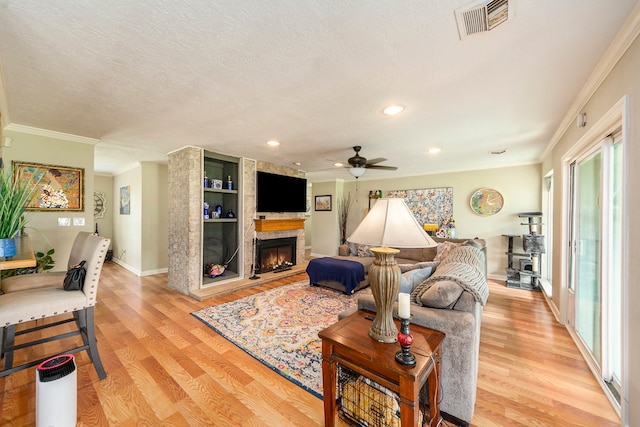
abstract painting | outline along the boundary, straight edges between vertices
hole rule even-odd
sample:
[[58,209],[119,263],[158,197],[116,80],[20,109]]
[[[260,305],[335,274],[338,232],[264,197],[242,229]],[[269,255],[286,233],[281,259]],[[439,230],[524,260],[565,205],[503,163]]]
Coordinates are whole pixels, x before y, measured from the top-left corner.
[[444,187],[440,188],[418,189],[389,191],[386,197],[404,199],[407,205],[420,225],[429,224],[438,224],[441,229],[444,226],[449,218],[453,218],[453,187]]

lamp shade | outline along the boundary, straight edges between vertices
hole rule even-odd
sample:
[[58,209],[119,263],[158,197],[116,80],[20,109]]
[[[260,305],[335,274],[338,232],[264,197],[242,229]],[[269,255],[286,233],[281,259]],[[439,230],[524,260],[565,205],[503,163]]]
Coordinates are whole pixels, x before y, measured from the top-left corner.
[[412,214],[403,199],[397,198],[384,198],[378,200],[360,224],[347,240],[351,242],[374,246],[381,246],[397,248],[418,248],[433,247],[437,244],[425,231]]
[[350,174],[353,176],[357,178],[363,175],[366,171],[367,170],[363,167],[351,167],[349,170]]

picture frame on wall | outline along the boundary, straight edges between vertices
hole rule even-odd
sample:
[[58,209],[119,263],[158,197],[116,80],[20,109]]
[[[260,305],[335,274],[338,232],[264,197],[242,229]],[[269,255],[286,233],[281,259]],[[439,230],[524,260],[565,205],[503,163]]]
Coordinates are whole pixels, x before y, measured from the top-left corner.
[[12,166],[15,180],[22,183],[37,183],[35,191],[27,206],[26,211],[71,211],[84,212],[84,168],[12,161]]
[[321,196],[315,196],[315,211],[331,211],[332,209],[332,202],[331,195],[323,195]]
[[124,187],[120,187],[120,214],[123,215],[130,215],[130,186],[122,186]]

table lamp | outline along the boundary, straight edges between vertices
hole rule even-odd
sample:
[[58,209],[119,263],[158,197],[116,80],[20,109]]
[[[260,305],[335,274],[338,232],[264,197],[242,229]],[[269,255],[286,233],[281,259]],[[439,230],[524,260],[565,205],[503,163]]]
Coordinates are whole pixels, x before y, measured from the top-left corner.
[[384,198],[378,200],[356,229],[347,240],[353,243],[372,246],[371,251],[375,254],[375,259],[368,270],[368,276],[377,311],[376,316],[369,331],[369,335],[378,341],[386,343],[393,343],[397,341],[397,335],[398,331],[393,320],[393,304],[399,292],[401,272],[393,256],[399,252],[398,248],[422,248],[433,247],[438,244],[431,239],[420,224],[419,224],[402,198]]

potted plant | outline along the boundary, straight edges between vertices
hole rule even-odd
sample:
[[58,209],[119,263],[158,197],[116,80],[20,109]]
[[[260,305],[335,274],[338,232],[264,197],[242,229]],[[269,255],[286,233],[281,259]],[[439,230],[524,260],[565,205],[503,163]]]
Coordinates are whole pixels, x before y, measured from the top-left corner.
[[11,168],[0,168],[0,257],[13,257],[16,253],[16,247],[14,239],[29,220],[25,215],[25,211],[30,199],[34,192],[36,187],[32,177],[25,181],[17,178],[13,179]]

